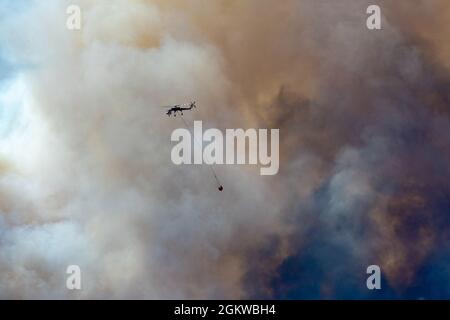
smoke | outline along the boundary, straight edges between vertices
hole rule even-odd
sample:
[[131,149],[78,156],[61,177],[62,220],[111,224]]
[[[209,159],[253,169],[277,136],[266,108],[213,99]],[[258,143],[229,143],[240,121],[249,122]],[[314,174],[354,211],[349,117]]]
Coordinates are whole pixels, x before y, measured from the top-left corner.
[[[9,70],[0,77],[0,298],[8,298],[282,298],[339,298],[372,297],[365,287],[365,268],[377,263],[383,271],[384,297],[448,297],[449,276],[444,272],[430,279],[448,260],[449,156],[449,55],[445,25],[450,9],[444,1],[435,0],[408,5],[379,1],[383,14],[383,30],[370,32],[366,27],[366,7],[374,1],[267,1],[161,1],[103,0],[51,1],[44,2],[0,2],[0,70]],[[222,166],[216,168],[226,190],[218,192],[206,166],[174,166],[170,160],[170,133],[184,124],[180,120],[166,117],[160,106],[187,102],[195,99],[199,107],[190,117],[218,128],[280,128],[280,173],[273,177],[261,177],[257,168],[245,166]],[[74,292],[65,289],[66,267],[72,264],[81,266],[83,290]],[[83,24],[81,31],[66,30],[66,7],[76,3],[82,8]]]

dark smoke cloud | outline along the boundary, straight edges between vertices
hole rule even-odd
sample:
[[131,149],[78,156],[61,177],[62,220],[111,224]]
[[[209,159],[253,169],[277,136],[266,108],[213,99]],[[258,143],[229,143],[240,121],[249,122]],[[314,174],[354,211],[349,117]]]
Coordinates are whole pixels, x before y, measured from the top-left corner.
[[[425,283],[431,268],[437,252],[446,252],[448,240],[448,209],[450,202],[448,196],[448,145],[450,138],[448,130],[449,75],[418,38],[391,21],[389,26],[377,34],[353,28],[352,21],[331,20],[321,28],[320,40],[314,48],[321,57],[323,74],[318,81],[323,89],[316,99],[306,100],[282,90],[272,106],[283,111],[278,112],[281,127],[299,138],[286,147],[292,150],[300,147],[314,154],[325,165],[323,178],[310,198],[297,209],[292,218],[300,228],[290,240],[299,248],[283,262],[269,284],[277,297],[290,298],[393,298],[448,298],[448,275],[443,275],[444,282]],[[380,294],[370,294],[365,287],[363,270],[372,263],[380,265],[386,276],[384,280],[387,290]],[[313,7],[314,17],[321,14],[323,8]],[[342,19],[346,14],[335,14],[335,19]],[[302,150],[296,156],[301,158]],[[295,175],[295,170],[287,175]]]

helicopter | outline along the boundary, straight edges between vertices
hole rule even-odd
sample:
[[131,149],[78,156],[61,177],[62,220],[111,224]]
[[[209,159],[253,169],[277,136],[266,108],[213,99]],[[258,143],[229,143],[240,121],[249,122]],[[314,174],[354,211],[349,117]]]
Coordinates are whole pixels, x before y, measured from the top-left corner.
[[178,113],[179,113],[182,115],[183,115],[183,111],[190,110],[191,110],[194,108],[196,108],[196,102],[194,101],[189,104],[178,105],[170,106],[166,106],[163,108],[169,108],[169,109],[166,113],[169,117],[173,114],[175,118]]

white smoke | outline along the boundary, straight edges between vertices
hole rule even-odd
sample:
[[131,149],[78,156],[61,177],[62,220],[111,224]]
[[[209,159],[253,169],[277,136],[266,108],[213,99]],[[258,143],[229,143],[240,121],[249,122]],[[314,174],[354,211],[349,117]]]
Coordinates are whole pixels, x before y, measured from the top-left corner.
[[[48,1],[33,4],[22,13],[2,22],[3,38],[14,58],[30,66],[22,70],[14,85],[23,88],[13,97],[20,100],[20,115],[12,132],[2,139],[2,157],[10,166],[1,177],[1,279],[0,296],[4,298],[90,298],[95,297],[124,298],[211,298],[243,296],[241,280],[246,271],[243,256],[260,245],[266,235],[278,233],[277,201],[270,199],[270,187],[256,172],[240,167],[223,169],[226,193],[218,193],[207,167],[175,167],[170,160],[170,132],[183,125],[181,121],[167,118],[160,106],[197,99],[199,107],[198,116],[203,120],[214,113],[216,123],[227,108],[230,86],[219,50],[207,42],[182,40],[164,29],[163,18],[155,5],[137,1],[87,1],[83,3],[84,24],[81,32],[70,32],[65,27],[65,10],[70,1]],[[81,265],[84,289],[78,294],[65,289],[65,268],[72,264]],[[232,122],[233,117],[224,115],[223,120]]]

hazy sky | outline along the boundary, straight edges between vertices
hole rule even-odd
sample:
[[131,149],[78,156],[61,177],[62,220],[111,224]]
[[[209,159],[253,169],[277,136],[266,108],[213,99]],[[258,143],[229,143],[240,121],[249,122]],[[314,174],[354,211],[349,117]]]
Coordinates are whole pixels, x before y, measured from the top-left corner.
[[[191,0],[78,0],[14,1],[0,0],[0,298],[191,298],[450,298],[449,190],[450,132],[449,106],[450,92],[449,2],[445,0],[401,1],[331,0]],[[181,120],[166,117],[160,106],[187,102],[197,100],[198,109],[186,116],[187,121],[202,120],[205,128],[280,128],[280,170],[277,176],[263,177],[256,166],[216,166],[225,189],[219,193],[207,166],[174,166],[170,159],[172,130],[184,126]],[[66,290],[66,267],[73,264],[82,267],[82,291]],[[66,29],[67,5],[76,4],[82,8],[82,29],[76,32]],[[381,291],[369,291],[366,286],[366,266],[379,265],[383,274]],[[382,8],[382,30],[367,30],[367,6],[376,3]]]

